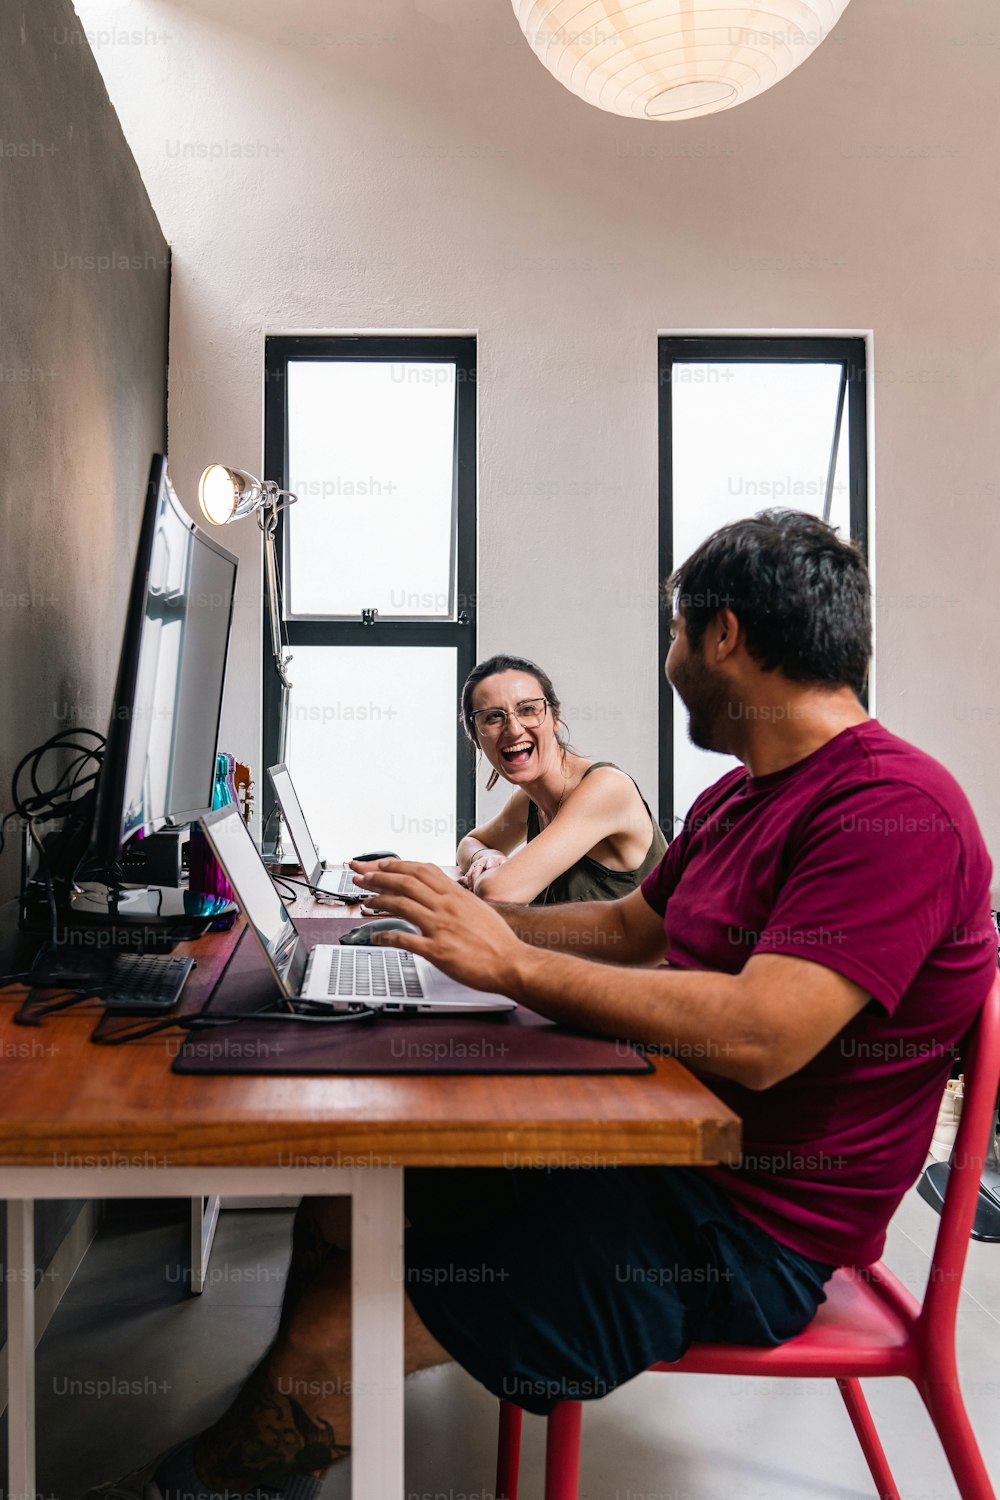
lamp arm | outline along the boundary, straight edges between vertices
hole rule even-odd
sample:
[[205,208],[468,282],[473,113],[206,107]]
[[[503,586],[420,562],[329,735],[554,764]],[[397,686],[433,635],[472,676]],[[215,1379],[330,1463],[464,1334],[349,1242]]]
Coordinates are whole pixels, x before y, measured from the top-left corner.
[[[281,489],[272,481],[265,481],[266,507],[258,511],[258,524],[262,533],[272,652],[276,669],[282,686],[283,704],[291,687],[286,670],[291,657],[284,649],[280,631],[280,610],[278,584],[278,568],[275,537],[278,513],[296,501],[297,496]],[[285,496],[284,504],[279,504],[279,498]]]
[[268,605],[272,652],[277,673],[284,689],[291,687],[286,674],[287,665],[291,658],[284,650],[280,632],[279,604],[277,580],[277,563],[275,539],[275,517],[272,511],[266,522],[261,514],[261,528],[264,551],[265,577]]

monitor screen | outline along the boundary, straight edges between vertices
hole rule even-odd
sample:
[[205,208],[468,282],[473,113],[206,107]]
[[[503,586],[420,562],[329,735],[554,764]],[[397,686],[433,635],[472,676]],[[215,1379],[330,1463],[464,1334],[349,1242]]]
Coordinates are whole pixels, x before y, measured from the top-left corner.
[[153,831],[170,823],[187,823],[210,809],[238,560],[198,528],[180,504],[170,484],[164,458],[156,454],[152,465],[129,601],[117,683],[98,795],[94,845],[99,856],[112,861],[133,833]]

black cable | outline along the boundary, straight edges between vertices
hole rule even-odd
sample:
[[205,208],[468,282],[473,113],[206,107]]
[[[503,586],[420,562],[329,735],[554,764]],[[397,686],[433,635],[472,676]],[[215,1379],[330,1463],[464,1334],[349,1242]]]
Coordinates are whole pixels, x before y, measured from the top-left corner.
[[[72,811],[77,800],[72,794],[82,785],[88,787],[98,781],[105,742],[103,734],[87,729],[62,730],[22,757],[12,776],[12,798],[14,810],[29,820],[43,811],[54,817]],[[46,755],[57,750],[77,751],[77,759],[71,762],[60,775],[54,786],[45,789],[39,782],[41,763]],[[18,789],[22,774],[27,771],[33,795],[25,797]],[[79,744],[77,735],[89,736],[96,741],[96,745]],[[94,771],[84,774],[83,767],[89,761],[96,762]],[[74,777],[73,786],[66,793],[65,782],[70,775]],[[66,794],[62,803],[56,800],[60,793]]]
[[[40,876],[45,886],[50,925],[50,947],[57,947],[58,915],[55,892],[55,876],[49,850],[35,828],[35,821],[88,815],[88,800],[93,797],[101,770],[106,738],[96,731],[78,727],[60,731],[22,757],[15,768],[11,784],[12,811],[20,818],[38,855]],[[47,756],[60,751],[76,753],[51,785],[42,785],[42,767]],[[62,876],[68,882],[72,882],[85,856],[84,850]],[[6,834],[6,817],[0,829],[0,853],[3,848]],[[30,793],[21,785],[25,777],[30,785]],[[24,974],[29,978],[34,966]]]
[[285,890],[279,892],[283,899],[294,902],[297,898],[297,893],[293,891],[289,892],[288,888],[291,883],[287,877],[278,875],[270,871],[272,881],[276,887],[284,886]]
[[217,1017],[203,1016],[158,1019],[150,1022],[138,1020],[136,1026],[129,1028],[124,1027],[106,1036],[93,1036],[92,1041],[99,1045],[120,1045],[130,1041],[141,1040],[172,1028],[190,1032],[227,1026],[246,1021],[272,1021],[326,1025],[354,1021],[373,1022],[380,1013],[370,1007],[348,1012],[327,1012],[310,1014],[287,1010],[271,1010],[269,1006],[257,1011]]
[[32,999],[35,993],[35,986],[30,992],[13,1018],[15,1024],[26,1026],[39,1026],[44,1018],[49,1014],[67,1009],[91,999],[101,1000],[97,988],[64,990],[43,1002],[32,1007]]
[[[118,1045],[127,1041],[137,1040],[171,1029],[190,1031],[227,1026],[250,1020],[278,1021],[315,1024],[336,1024],[351,1020],[373,1021],[379,1013],[368,1006],[345,1012],[332,1012],[324,1008],[313,1013],[297,1011],[291,1008],[274,1010],[271,1001],[258,1010],[222,1016],[173,1016],[149,1018],[121,1016],[121,1020],[134,1020],[136,1025],[119,1029],[105,1037],[96,1036],[91,1039],[98,1045]],[[13,1018],[15,1023],[24,1026],[38,1026],[45,1017],[91,1000],[101,1003],[107,986],[91,985],[62,990],[43,1001],[33,1003],[36,987],[32,988]],[[110,1012],[114,1019],[119,1013]]]
[[342,906],[358,905],[375,893],[367,893],[365,897],[361,897],[349,901],[335,892],[325,890],[308,882],[308,881],[287,875],[275,876],[272,872],[271,876],[272,880],[280,880],[285,883],[299,886],[316,895],[321,896],[333,901]]
[[29,968],[18,972],[0,976],[0,987],[17,984],[23,984],[28,981],[37,960],[37,956]]

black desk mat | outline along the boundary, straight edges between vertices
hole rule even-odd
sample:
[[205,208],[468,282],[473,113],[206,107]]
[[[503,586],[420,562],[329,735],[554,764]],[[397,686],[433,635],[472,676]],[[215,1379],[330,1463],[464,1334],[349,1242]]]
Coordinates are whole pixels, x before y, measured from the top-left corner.
[[[229,1025],[201,1029],[187,1037],[173,1064],[173,1071],[186,1074],[363,1074],[648,1073],[654,1065],[629,1044],[564,1028],[520,1006],[514,1011],[495,1015],[390,1017],[316,1025],[306,1023],[245,1019]],[[220,1018],[278,1003],[279,991],[252,935],[246,930],[201,1014]],[[307,944],[336,941],[347,925],[343,919],[313,918],[298,923]]]

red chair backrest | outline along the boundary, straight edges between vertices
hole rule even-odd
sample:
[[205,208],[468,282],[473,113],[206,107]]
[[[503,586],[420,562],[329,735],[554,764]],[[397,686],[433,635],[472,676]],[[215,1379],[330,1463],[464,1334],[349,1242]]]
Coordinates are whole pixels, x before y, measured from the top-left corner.
[[954,1328],[961,1286],[961,1280],[976,1208],[988,1134],[994,1113],[1000,1067],[1000,973],[995,977],[982,1009],[968,1036],[964,1064],[964,1096],[939,1229],[932,1258],[930,1275],[920,1317],[923,1330]]

